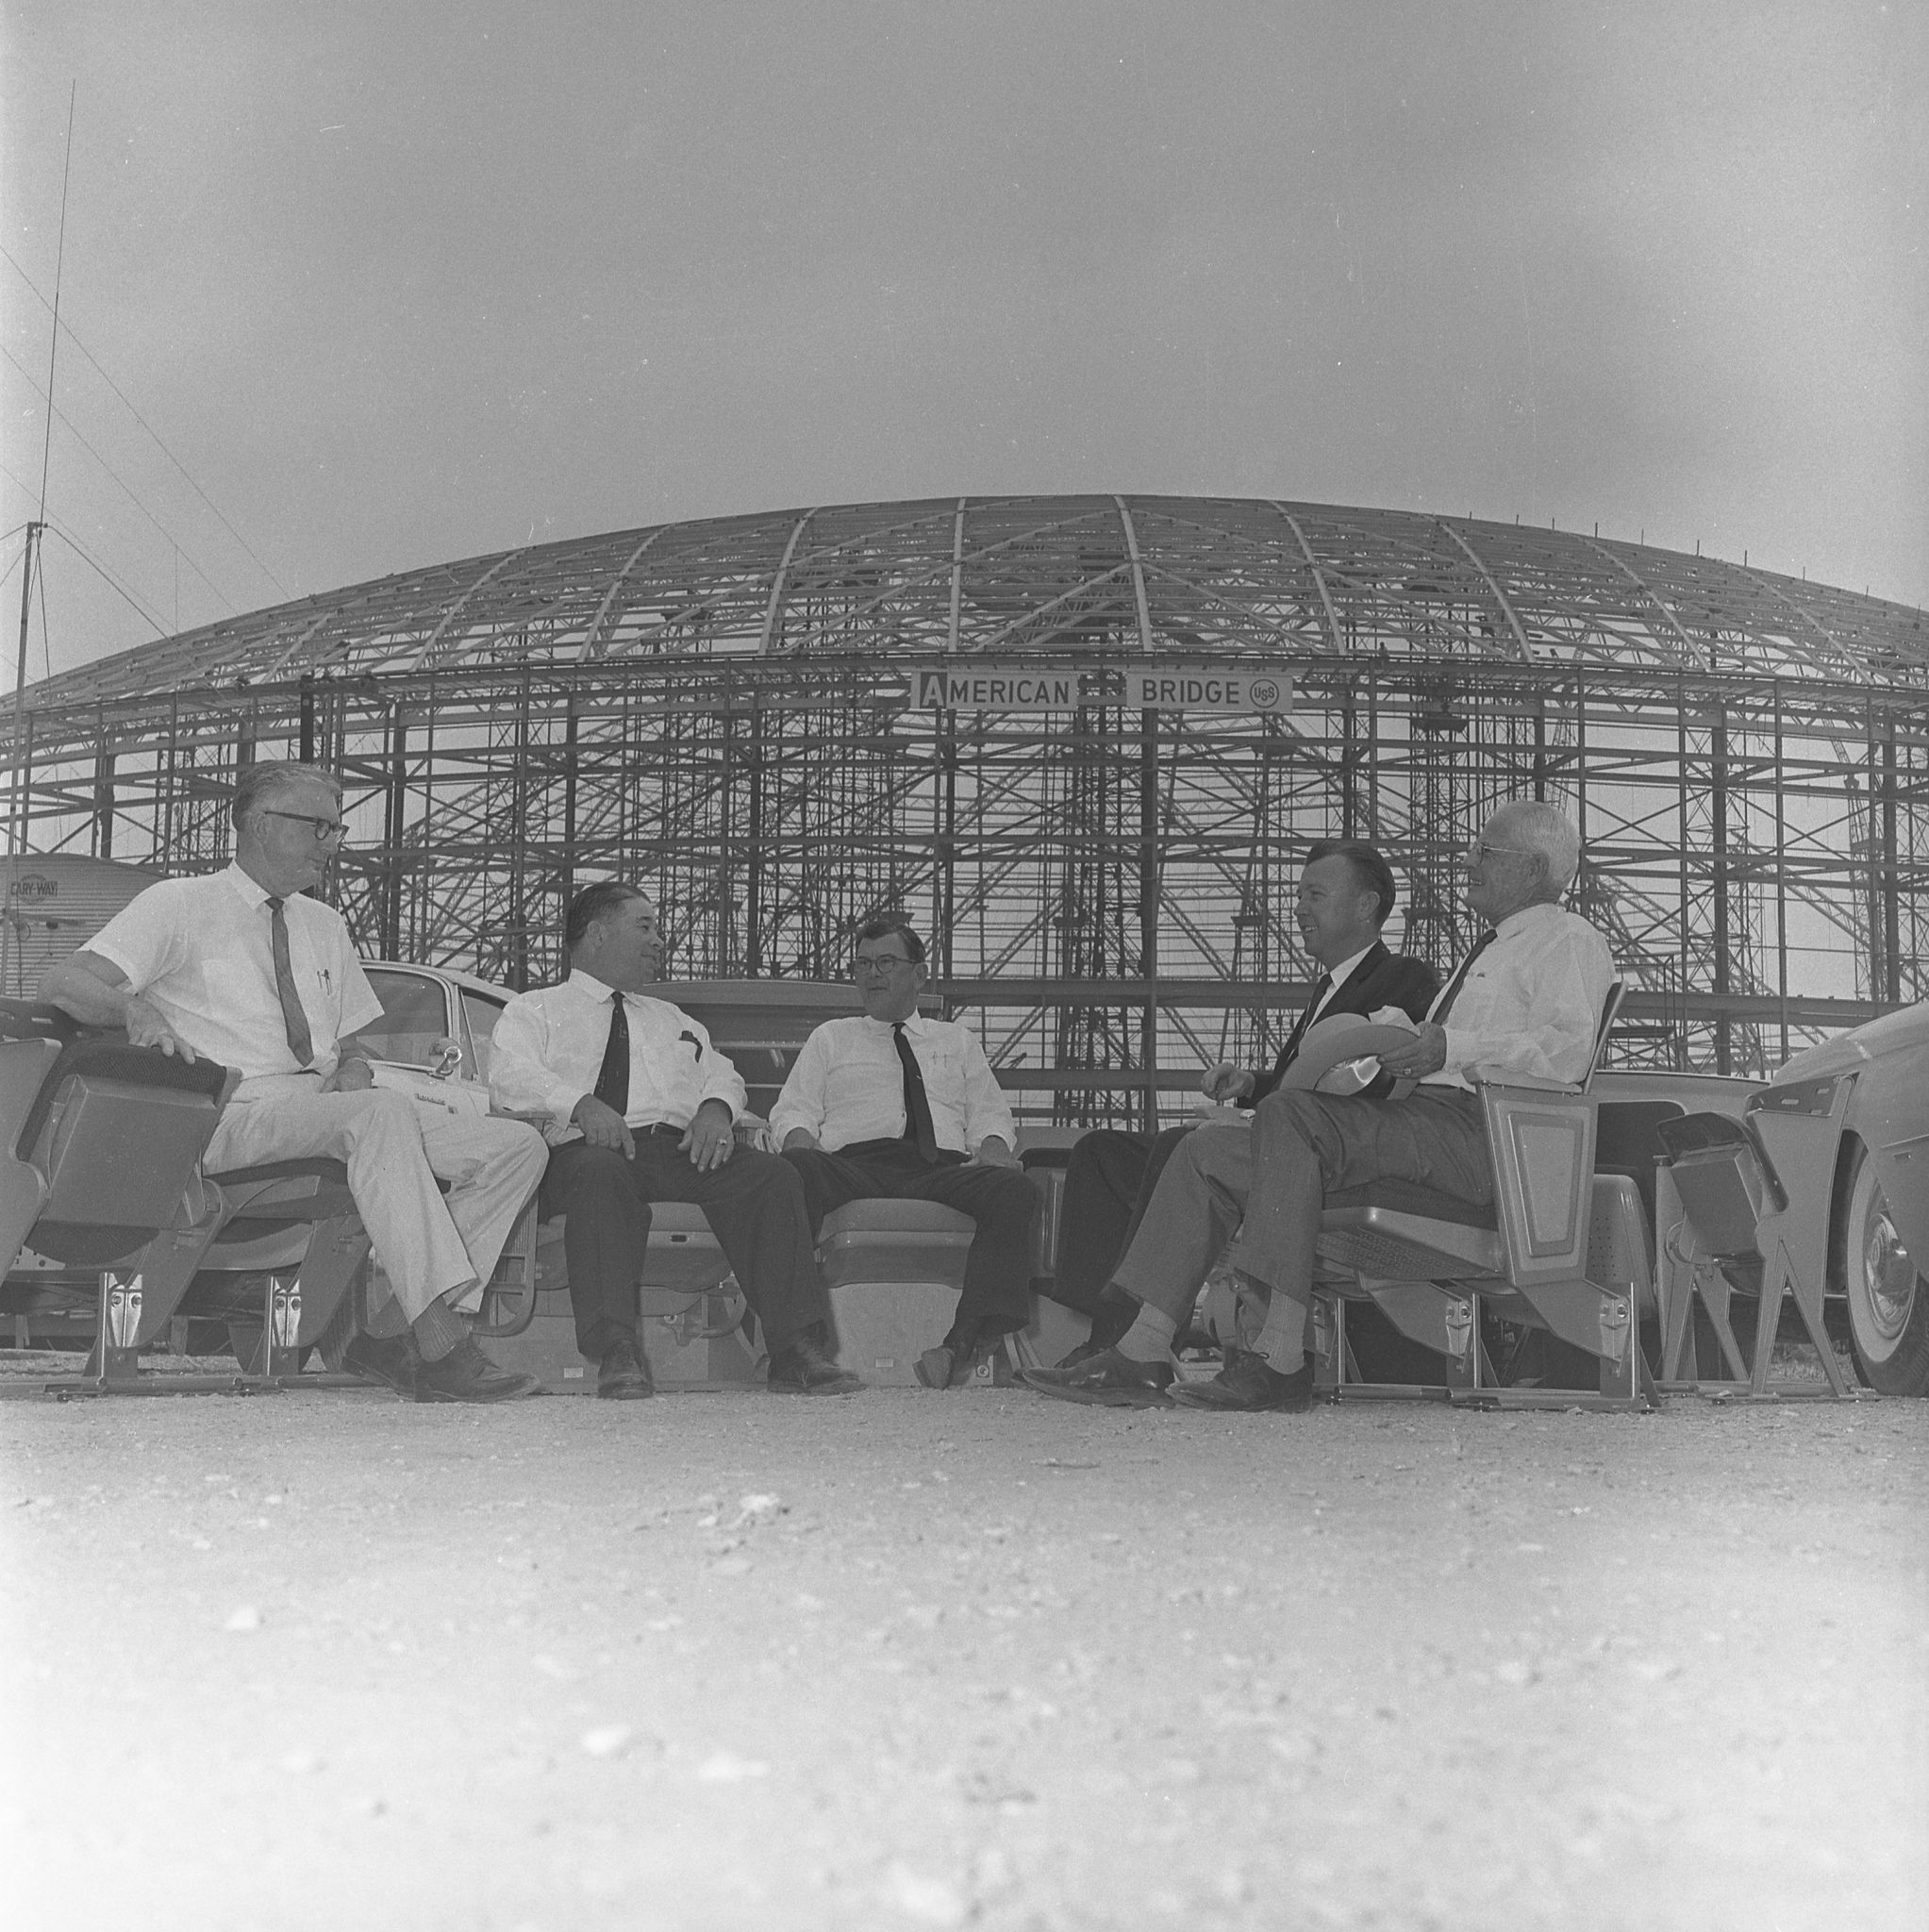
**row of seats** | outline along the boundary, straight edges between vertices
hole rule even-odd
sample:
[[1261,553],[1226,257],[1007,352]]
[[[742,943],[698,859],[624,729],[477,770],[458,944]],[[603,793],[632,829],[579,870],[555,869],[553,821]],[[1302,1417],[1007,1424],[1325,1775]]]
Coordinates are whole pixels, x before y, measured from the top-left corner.
[[[1487,1085],[1480,1091],[1496,1176],[1496,1201],[1482,1210],[1410,1184],[1389,1183],[1330,1199],[1322,1229],[1315,1336],[1320,1385],[1337,1397],[1427,1392],[1478,1405],[1648,1407],[1664,1388],[1721,1387],[1771,1395],[1768,1357],[1783,1296],[1792,1296],[1835,1394],[1849,1394],[1822,1331],[1821,1258],[1806,1253],[1827,1220],[1788,1198],[1765,1142],[1778,1117],[1687,1116],[1671,1101],[1598,1102],[1579,1087]],[[78,1025],[51,1008],[0,1001],[0,1311],[21,1315],[85,1303],[98,1335],[78,1388],[106,1391],[164,1386],[139,1372],[139,1355],[183,1315],[224,1320],[240,1355],[239,1374],[207,1384],[168,1376],[165,1388],[321,1385],[300,1363],[344,1309],[370,1251],[339,1163],[319,1159],[203,1176],[199,1164],[235,1076],[206,1060],[191,1065]],[[909,1381],[911,1360],[947,1326],[973,1224],[935,1203],[855,1202],[826,1220],[820,1251],[848,1365],[871,1381]],[[694,1363],[693,1380],[750,1380],[756,1361],[725,1258],[699,1208],[657,1206],[643,1274],[643,1309]],[[536,1224],[533,1205],[485,1297],[478,1334],[511,1343],[538,1324],[543,1292],[564,1289],[559,1224]],[[1531,1388],[1491,1358],[1488,1316],[1550,1338],[1594,1366],[1596,1388]],[[1365,1305],[1424,1354],[1411,1382],[1374,1382],[1362,1376],[1346,1324]],[[1083,1319],[1043,1301],[1032,1331],[1013,1341],[1018,1366],[1051,1361],[1083,1336]],[[1060,1151],[1031,1149],[1026,1162],[1041,1196],[1035,1274],[1053,1274]],[[1729,1307],[1736,1292],[1763,1301],[1750,1360]],[[1229,1337],[1235,1316],[1208,1299],[1205,1325]],[[1657,1337],[1655,1374],[1640,1343],[1644,1324]],[[1618,987],[1604,1016],[1595,1056],[1611,1022]]]

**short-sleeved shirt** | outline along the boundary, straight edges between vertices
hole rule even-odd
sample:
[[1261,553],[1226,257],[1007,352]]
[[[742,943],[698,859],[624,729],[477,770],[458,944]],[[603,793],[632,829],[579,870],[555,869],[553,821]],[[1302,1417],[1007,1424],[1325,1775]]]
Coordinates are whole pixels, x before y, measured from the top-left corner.
[[275,979],[268,894],[238,863],[218,874],[159,882],[142,891],[87,943],[86,949],[125,973],[130,990],[151,1002],[178,1038],[199,1054],[238,1070],[244,1079],[312,1071],[325,1077],[337,1062],[339,1041],[379,1017],[382,1009],[356,955],[346,924],[336,910],[301,893],[284,901],[291,971],[316,1055],[311,1069],[304,1069],[290,1045]]

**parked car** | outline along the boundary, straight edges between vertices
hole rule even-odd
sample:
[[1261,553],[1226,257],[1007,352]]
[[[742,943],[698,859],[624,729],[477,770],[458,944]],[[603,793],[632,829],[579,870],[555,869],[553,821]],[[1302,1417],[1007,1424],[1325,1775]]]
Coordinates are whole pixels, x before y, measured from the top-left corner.
[[1851,1084],[1836,1142],[1814,1156],[1832,1162],[1827,1291],[1843,1299],[1856,1365],[1865,1382],[1886,1395],[1929,1395],[1929,1001],[1866,1024],[1791,1058],[1763,1091],[1763,1105],[1800,1099],[1805,1108],[1828,1116],[1844,1082]]

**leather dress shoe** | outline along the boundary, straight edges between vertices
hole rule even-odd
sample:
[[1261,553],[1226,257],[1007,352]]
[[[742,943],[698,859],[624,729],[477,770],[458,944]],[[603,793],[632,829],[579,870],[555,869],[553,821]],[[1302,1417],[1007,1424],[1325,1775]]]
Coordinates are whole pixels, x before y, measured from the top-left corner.
[[1174,1400],[1184,1407],[1230,1412],[1250,1411],[1305,1412],[1311,1407],[1314,1372],[1310,1360],[1296,1372],[1282,1374],[1258,1353],[1233,1346],[1227,1348],[1222,1371],[1208,1381],[1188,1384],[1174,1391]]
[[597,1399],[632,1400],[648,1398],[655,1393],[652,1374],[634,1335],[624,1335],[607,1348],[599,1357]]
[[1068,1368],[1025,1371],[1023,1377],[1028,1386],[1044,1395],[1096,1406],[1152,1407],[1171,1406],[1168,1391],[1175,1380],[1175,1371],[1169,1361],[1139,1362],[1123,1356],[1115,1348],[1109,1348]]
[[422,1358],[407,1332],[400,1337],[377,1338],[358,1332],[349,1341],[341,1356],[341,1368],[364,1381],[387,1387],[405,1399],[413,1399]]
[[931,1389],[961,1388],[973,1383],[983,1364],[989,1364],[991,1386],[1007,1387],[1012,1379],[1002,1336],[979,1343],[974,1349],[967,1350],[942,1345],[923,1352],[912,1365],[919,1383]]
[[772,1393],[813,1395],[840,1395],[855,1392],[864,1387],[859,1377],[842,1369],[823,1353],[823,1347],[813,1337],[798,1337],[771,1357],[766,1384]]
[[472,1338],[466,1336],[452,1351],[434,1361],[424,1360],[416,1373],[415,1398],[418,1402],[448,1402],[491,1404],[533,1396],[540,1392],[540,1383],[534,1375],[505,1370],[491,1359]]

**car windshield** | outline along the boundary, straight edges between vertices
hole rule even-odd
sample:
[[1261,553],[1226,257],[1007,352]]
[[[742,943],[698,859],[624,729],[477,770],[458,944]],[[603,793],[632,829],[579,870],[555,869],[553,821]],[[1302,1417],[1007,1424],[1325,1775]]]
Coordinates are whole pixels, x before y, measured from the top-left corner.
[[369,969],[368,978],[384,1009],[381,1017],[360,1030],[357,1037],[375,1058],[425,1066],[434,1059],[436,1040],[448,1037],[447,1008],[441,983],[428,976],[391,969]]

